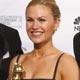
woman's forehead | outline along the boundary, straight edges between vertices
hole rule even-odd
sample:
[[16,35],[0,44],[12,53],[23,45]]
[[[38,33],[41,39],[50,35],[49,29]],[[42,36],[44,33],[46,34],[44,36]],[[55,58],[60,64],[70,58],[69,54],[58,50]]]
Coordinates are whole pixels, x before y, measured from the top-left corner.
[[41,16],[52,15],[51,10],[47,7],[43,5],[36,5],[34,6],[35,5],[31,6],[28,8],[26,15],[28,16],[31,15],[37,15],[35,16],[40,15]]

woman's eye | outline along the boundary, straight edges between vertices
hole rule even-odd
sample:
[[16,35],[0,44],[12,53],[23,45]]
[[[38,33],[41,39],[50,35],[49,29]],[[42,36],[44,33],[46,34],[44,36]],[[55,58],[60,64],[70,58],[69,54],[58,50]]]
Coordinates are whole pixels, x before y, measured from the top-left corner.
[[44,19],[39,19],[40,23],[41,22],[47,21]]
[[32,19],[27,19],[28,22],[32,22],[34,20]]

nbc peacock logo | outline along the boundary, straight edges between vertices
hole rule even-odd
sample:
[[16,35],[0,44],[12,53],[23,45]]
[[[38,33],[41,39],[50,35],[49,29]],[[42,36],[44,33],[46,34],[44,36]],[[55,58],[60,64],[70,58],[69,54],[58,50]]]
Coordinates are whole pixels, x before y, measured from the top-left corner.
[[74,23],[74,31],[80,31],[80,17],[78,17],[76,18],[75,19],[73,23]]

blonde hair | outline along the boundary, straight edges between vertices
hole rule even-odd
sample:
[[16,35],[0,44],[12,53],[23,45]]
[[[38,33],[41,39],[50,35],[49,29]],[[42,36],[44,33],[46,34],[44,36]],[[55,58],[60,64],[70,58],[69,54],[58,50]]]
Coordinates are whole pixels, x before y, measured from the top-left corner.
[[42,5],[43,5],[51,9],[52,14],[54,18],[54,19],[59,18],[60,18],[61,15],[58,5],[57,5],[55,0],[31,0],[31,1],[28,5],[26,9],[26,14],[27,12],[27,10],[30,6],[35,5],[39,5],[37,4]]

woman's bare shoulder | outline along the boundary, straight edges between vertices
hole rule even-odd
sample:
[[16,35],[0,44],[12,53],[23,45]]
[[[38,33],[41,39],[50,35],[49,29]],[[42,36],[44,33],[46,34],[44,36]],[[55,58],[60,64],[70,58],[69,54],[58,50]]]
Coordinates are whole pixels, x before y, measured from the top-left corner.
[[79,68],[76,60],[74,56],[70,54],[66,53],[62,56],[62,57],[60,61],[60,66],[61,72],[62,74],[66,74],[67,76],[64,77],[73,76],[75,77],[77,73],[77,77],[79,73]]
[[[29,56],[29,53],[25,53],[25,54],[18,55],[14,57],[13,58],[10,63],[11,64],[12,64],[16,63],[17,59],[18,59],[18,63],[21,63],[24,59],[24,58]],[[18,58],[18,57],[19,57],[20,58]]]
[[65,63],[65,62],[69,63],[67,62],[72,63],[76,63],[76,60],[74,56],[68,53],[64,53],[63,58],[62,56],[61,62]]
[[[76,60],[74,56],[68,53],[64,53],[64,54],[61,59],[60,63],[65,66],[67,65],[67,67],[69,65],[70,66],[74,66],[72,65],[77,66],[78,65]],[[66,65],[65,65],[65,64],[66,64]]]

